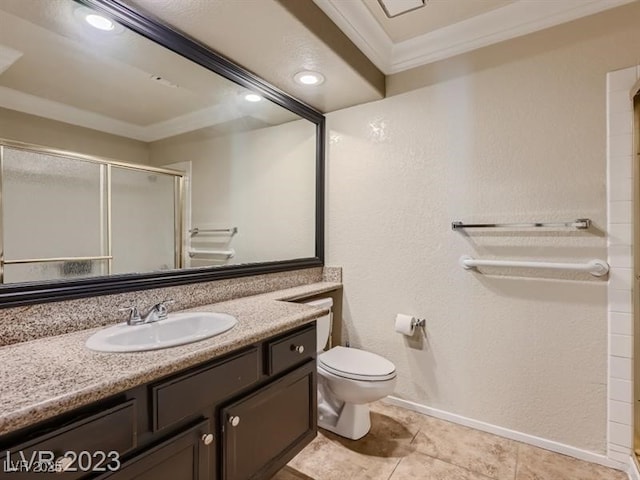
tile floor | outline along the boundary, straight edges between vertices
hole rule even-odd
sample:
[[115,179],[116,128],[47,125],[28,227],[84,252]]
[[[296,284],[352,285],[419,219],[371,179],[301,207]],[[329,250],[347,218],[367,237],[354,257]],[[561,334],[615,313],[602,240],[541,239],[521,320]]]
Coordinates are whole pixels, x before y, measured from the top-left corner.
[[376,480],[628,480],[625,473],[582,461],[525,444],[420,414],[401,408],[378,402],[371,406],[372,428],[368,435],[359,441],[348,440],[322,430],[316,439],[271,480],[345,480],[349,479]]

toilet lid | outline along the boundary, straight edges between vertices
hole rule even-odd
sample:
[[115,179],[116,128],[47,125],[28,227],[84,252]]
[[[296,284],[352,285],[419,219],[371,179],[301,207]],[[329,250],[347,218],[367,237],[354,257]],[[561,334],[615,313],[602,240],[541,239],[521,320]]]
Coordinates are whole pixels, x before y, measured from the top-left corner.
[[394,364],[388,360],[376,354],[358,349],[337,346],[319,355],[318,360],[319,365],[330,373],[347,378],[366,381],[381,381],[391,379],[396,376]]

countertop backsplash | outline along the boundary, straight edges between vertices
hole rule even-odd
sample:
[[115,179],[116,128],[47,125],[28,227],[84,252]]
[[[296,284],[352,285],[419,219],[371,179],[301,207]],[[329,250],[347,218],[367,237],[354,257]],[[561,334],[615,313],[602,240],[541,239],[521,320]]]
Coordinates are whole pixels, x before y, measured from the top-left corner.
[[341,283],[342,272],[340,267],[317,267],[305,269],[222,280],[171,287],[145,290],[66,301],[0,309],[0,347],[13,344],[122,322],[126,319],[126,313],[117,311],[121,308],[135,304],[142,311],[163,300],[174,300],[169,309],[174,311],[208,305],[233,299],[270,292],[323,281]]

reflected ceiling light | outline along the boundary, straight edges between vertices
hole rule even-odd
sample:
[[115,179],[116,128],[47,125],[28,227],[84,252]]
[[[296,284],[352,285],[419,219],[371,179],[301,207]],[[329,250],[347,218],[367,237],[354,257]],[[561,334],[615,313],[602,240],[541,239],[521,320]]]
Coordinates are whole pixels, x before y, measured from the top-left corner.
[[325,78],[321,73],[312,71],[302,71],[294,74],[294,80],[299,84],[307,86],[316,86],[321,84],[324,82]]
[[100,15],[94,13],[86,14],[85,20],[88,24],[97,29],[104,31],[112,31],[115,27],[115,23],[109,19]]
[[262,100],[262,97],[254,93],[248,93],[250,94],[246,94],[244,97],[245,100],[251,102],[258,102]]
[[124,31],[124,27],[112,20],[87,7],[80,5],[75,7],[73,14],[76,18],[85,25],[88,25],[99,31],[111,34],[119,34]]

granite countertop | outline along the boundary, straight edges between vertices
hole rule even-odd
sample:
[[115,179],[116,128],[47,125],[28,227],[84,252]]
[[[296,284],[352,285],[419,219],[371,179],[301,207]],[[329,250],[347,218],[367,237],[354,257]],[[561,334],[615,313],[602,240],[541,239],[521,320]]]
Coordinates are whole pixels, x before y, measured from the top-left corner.
[[179,371],[310,322],[327,310],[287,301],[327,292],[341,287],[341,283],[321,282],[189,309],[184,311],[212,311],[231,314],[237,318],[238,324],[231,330],[206,340],[167,349],[130,353],[106,353],[91,351],[85,347],[85,340],[102,327],[0,347],[0,361],[2,376],[0,384],[0,435],[8,433]]

